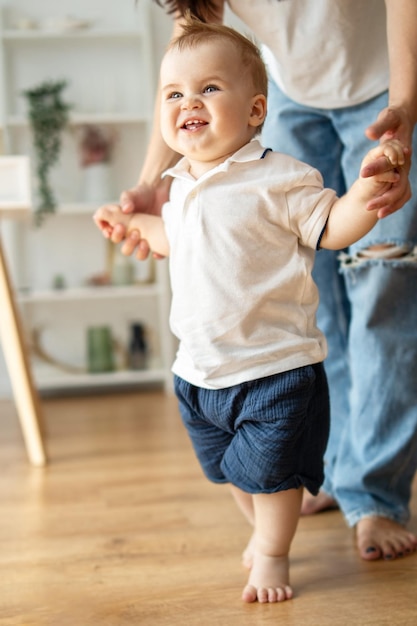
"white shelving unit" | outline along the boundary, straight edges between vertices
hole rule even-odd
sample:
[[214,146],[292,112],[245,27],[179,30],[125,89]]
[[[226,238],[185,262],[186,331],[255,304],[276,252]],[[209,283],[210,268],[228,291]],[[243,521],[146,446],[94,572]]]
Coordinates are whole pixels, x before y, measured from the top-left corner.
[[[170,384],[174,344],[168,328],[169,290],[166,261],[152,263],[151,279],[142,277],[150,268],[135,261],[135,283],[127,286],[87,286],[91,279],[109,269],[109,246],[94,226],[91,215],[101,202],[115,200],[122,189],[129,188],[137,178],[151,126],[155,88],[152,58],[150,7],[149,1],[118,3],[99,0],[44,0],[35,4],[30,0],[12,0],[4,5],[0,20],[0,123],[5,151],[9,154],[28,154],[35,161],[25,100],[21,93],[47,80],[67,80],[64,99],[71,104],[69,128],[64,131],[60,161],[52,173],[51,180],[58,203],[57,211],[39,227],[27,222],[1,224],[13,281],[28,335],[35,329],[42,335],[42,347],[60,366],[54,366],[37,358],[33,360],[34,378],[40,393],[101,387],[111,388],[142,383]],[[127,347],[129,340],[130,324],[142,322],[146,329],[150,347],[149,366],[142,370],[119,369],[105,374],[89,374],[86,370],[86,333],[89,326],[109,325],[118,344]],[[116,138],[109,173],[112,182],[110,196],[92,204],[86,201],[84,189],[85,170],[79,164],[79,133],[82,125],[96,125],[113,131]],[[65,280],[65,289],[53,289],[58,274]],[[75,16],[79,23],[67,28],[68,16]],[[36,203],[36,183],[34,179],[34,199]]]

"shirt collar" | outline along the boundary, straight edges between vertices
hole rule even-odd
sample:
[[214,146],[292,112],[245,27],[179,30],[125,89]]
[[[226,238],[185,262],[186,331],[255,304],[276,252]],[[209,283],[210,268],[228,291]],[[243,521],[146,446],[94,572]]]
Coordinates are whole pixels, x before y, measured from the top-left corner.
[[[210,170],[198,179],[199,181],[208,177],[220,171],[225,171],[230,167],[231,163],[236,162],[240,163],[253,161],[261,158],[265,150],[258,140],[254,138],[237,151],[226,160]],[[173,177],[196,181],[189,173],[190,166],[187,158],[183,157],[174,167],[170,168],[163,172],[162,177],[164,177],[168,175]]]

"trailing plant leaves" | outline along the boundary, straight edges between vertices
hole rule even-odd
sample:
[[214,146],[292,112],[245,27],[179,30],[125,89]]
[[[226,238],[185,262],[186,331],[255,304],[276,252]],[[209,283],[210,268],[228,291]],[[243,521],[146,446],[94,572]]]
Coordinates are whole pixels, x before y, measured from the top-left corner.
[[68,121],[68,114],[71,107],[62,99],[62,92],[67,84],[65,80],[59,81],[46,81],[35,87],[23,92],[28,102],[29,108],[29,118],[33,133],[33,143],[37,159],[36,168],[38,183],[39,202],[36,209],[36,223],[40,226],[46,213],[53,213],[57,205],[49,179],[50,169],[58,162],[61,148],[61,134]]

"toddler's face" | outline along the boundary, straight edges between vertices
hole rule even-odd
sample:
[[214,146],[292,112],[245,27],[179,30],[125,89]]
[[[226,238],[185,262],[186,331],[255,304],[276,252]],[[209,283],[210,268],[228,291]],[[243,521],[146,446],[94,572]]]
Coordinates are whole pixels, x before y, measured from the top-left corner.
[[171,49],[164,57],[161,68],[161,130],[165,141],[172,149],[188,158],[194,165],[194,173],[201,174],[229,157],[252,138],[258,123],[254,124],[252,112],[255,94],[254,88],[246,70],[242,65],[239,55],[230,42],[221,40],[210,40],[194,47],[181,50]]

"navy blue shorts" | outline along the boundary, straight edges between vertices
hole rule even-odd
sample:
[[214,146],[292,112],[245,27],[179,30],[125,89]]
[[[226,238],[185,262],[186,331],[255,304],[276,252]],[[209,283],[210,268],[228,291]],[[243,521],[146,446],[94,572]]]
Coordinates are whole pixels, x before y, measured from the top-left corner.
[[214,390],[197,387],[175,375],[174,382],[183,421],[187,429],[198,459],[207,478],[216,483],[231,483],[247,493],[270,493],[305,486],[313,495],[317,493],[324,479],[323,460],[329,432],[329,402],[327,381],[323,366],[319,363],[244,383],[224,389]]

